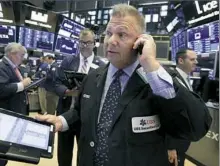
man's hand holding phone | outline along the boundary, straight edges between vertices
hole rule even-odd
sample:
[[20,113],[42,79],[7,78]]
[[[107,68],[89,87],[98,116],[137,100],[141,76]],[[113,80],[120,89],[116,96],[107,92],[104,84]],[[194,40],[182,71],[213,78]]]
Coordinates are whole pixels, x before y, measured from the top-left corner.
[[139,57],[139,61],[141,65],[147,73],[148,72],[152,72],[157,70],[160,66],[159,62],[156,59],[156,45],[152,36],[147,34],[143,34],[138,37],[138,38],[135,42],[133,48],[133,49],[137,49],[140,45],[143,45],[142,53]]

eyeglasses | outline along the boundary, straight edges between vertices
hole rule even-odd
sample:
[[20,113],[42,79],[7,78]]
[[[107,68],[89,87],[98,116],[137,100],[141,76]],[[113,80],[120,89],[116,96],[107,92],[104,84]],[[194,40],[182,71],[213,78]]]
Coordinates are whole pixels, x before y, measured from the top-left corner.
[[79,44],[82,46],[87,46],[85,47],[90,46],[94,45],[94,42],[92,41],[83,42],[85,41],[79,41]]

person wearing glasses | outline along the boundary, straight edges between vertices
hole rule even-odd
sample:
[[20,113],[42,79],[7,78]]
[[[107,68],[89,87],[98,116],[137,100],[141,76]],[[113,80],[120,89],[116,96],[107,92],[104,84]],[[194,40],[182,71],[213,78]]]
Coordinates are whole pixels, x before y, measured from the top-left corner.
[[[60,66],[57,70],[57,77],[56,81],[55,90],[56,94],[60,97],[58,104],[57,110],[57,114],[59,115],[67,111],[72,107],[73,107],[75,100],[75,96],[77,95],[77,91],[73,89],[68,89],[63,80],[65,80],[64,70],[69,70],[87,74],[100,66],[104,66],[105,64],[101,59],[100,57],[94,55],[93,48],[94,50],[95,44],[95,36],[94,32],[89,29],[85,29],[80,32],[79,41],[79,51],[80,51],[79,55],[66,57],[62,62]],[[73,131],[69,131],[65,132],[60,132],[58,135],[58,162],[59,166],[71,166],[72,164],[72,159],[74,143],[74,136],[77,134]]]

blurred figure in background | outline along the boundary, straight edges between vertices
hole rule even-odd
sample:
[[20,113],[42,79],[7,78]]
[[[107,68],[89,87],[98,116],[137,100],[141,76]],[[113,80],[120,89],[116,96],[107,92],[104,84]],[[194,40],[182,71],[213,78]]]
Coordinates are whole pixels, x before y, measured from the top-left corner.
[[26,57],[22,62],[22,63],[19,67],[19,71],[20,69],[21,74],[23,77],[24,78],[31,77],[32,75],[31,76],[31,71],[30,67],[28,63],[28,59]]
[[[40,113],[45,113],[46,111],[46,91],[44,85],[44,81],[43,83],[39,85],[38,90],[39,99],[41,111]],[[48,68],[47,58],[44,56],[43,55],[40,59],[41,62],[36,72],[36,73],[35,77],[38,78],[40,78],[45,77],[47,72]]]
[[[54,88],[55,80],[56,76],[56,72],[58,65],[55,61],[55,56],[53,54],[49,54],[47,55],[46,56],[46,60],[48,64],[48,67],[46,79],[44,83],[44,87],[46,91],[46,110],[48,114],[50,114],[54,115],[56,110],[59,98],[54,92],[55,91]],[[44,111],[43,113],[45,113]]]
[[[175,70],[173,71],[176,73],[176,77],[179,82],[186,88],[190,91],[193,91],[190,81],[190,73],[195,70],[197,62],[197,56],[195,52],[191,49],[181,49],[177,52],[176,57],[176,63],[177,65]],[[180,166],[184,166],[185,156],[186,158],[185,154],[188,149],[190,145],[190,141],[186,140],[182,140],[174,138],[168,135],[167,134],[166,139],[168,150],[168,158],[171,165]]]

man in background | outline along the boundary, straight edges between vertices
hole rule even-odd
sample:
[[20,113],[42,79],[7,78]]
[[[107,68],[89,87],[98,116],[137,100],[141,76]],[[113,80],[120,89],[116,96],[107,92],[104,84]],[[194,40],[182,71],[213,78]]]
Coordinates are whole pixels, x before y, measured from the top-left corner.
[[[46,104],[47,106],[46,99],[46,91],[44,86],[44,82],[43,82],[39,85],[38,90],[39,101],[41,110],[40,114],[41,113],[43,113],[47,112],[46,109]],[[40,64],[36,71],[35,77],[37,78],[41,78],[45,77],[48,69],[48,64],[46,58],[46,56],[41,56],[40,59]]]
[[[70,109],[70,107],[73,107],[75,102],[75,96],[77,96],[77,90],[68,87],[68,83],[64,83],[66,82],[64,71],[65,70],[73,71],[86,74],[105,64],[101,59],[100,57],[94,55],[93,48],[94,50],[95,44],[95,36],[94,32],[89,29],[85,29],[80,32],[79,41],[79,49],[80,53],[76,56],[68,56],[63,60],[59,69],[58,68],[58,73],[55,90],[58,96],[60,97],[57,110],[57,115],[58,115],[62,114]],[[78,135],[75,131],[71,130],[64,132],[59,132],[58,135],[58,160],[59,166],[72,166],[72,160],[74,143],[74,139],[75,135]]]
[[[179,82],[180,83],[187,89],[190,91],[193,91],[190,81],[190,73],[195,70],[197,62],[197,56],[195,52],[191,49],[181,49],[177,52],[176,57],[176,69],[174,69],[174,71]],[[190,145],[190,141],[184,140],[180,140],[167,135],[166,138],[168,150],[168,156],[169,162],[175,165],[176,166],[184,166],[185,157],[185,153],[188,149]]]
[[[46,55],[46,59],[48,66],[46,77],[46,79],[44,83],[44,87],[46,91],[46,111],[49,115],[50,114],[54,115],[57,107],[59,97],[54,93],[54,87],[56,76],[56,72],[58,65],[55,61],[55,55],[51,54],[47,54],[49,55]],[[43,113],[45,113],[44,111]]]
[[[23,78],[18,68],[19,66],[22,62],[27,51],[25,47],[18,43],[9,43],[5,48],[5,55],[0,62],[0,108],[2,108],[19,113],[26,115],[28,115],[27,104],[28,103],[26,93],[23,89],[31,83],[31,79],[29,77],[25,78]],[[6,161],[1,161],[0,159],[0,164],[1,166],[6,164]]]

